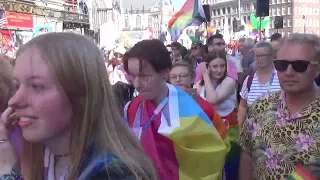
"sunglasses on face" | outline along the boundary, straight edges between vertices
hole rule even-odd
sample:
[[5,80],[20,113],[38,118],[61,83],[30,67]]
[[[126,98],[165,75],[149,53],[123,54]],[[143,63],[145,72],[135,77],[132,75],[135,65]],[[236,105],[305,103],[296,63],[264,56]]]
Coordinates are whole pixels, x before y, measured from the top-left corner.
[[295,71],[299,73],[302,73],[306,71],[310,63],[311,64],[320,64],[316,61],[312,61],[300,60],[293,61],[283,60],[274,60],[275,69],[280,72],[285,72],[290,64],[294,70]]
[[213,45],[221,46],[225,46],[226,44],[223,42],[220,42],[212,44]]
[[200,46],[194,46],[190,49],[194,50],[198,49]]

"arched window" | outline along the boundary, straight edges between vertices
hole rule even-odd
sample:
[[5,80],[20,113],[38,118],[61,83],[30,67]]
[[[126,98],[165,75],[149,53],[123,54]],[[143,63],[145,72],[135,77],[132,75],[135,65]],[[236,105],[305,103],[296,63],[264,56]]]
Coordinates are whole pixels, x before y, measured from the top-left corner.
[[141,28],[141,17],[142,16],[138,15],[136,17],[136,26],[137,28]]
[[125,18],[125,28],[129,28],[129,17],[127,15]]

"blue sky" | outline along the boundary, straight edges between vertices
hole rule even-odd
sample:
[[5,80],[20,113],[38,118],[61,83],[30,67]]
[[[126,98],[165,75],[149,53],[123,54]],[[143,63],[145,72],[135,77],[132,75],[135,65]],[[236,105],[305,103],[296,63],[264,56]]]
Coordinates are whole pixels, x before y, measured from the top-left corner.
[[179,11],[185,2],[187,0],[172,0],[172,3],[174,7],[175,11]]

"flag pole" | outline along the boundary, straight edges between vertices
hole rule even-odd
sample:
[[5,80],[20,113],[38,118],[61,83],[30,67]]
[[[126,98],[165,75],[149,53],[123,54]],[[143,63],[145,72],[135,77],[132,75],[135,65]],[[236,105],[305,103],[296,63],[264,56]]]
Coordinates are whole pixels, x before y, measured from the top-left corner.
[[262,24],[262,17],[258,17],[260,18],[259,21],[260,21],[259,28],[260,42],[262,39],[262,29],[261,31]]

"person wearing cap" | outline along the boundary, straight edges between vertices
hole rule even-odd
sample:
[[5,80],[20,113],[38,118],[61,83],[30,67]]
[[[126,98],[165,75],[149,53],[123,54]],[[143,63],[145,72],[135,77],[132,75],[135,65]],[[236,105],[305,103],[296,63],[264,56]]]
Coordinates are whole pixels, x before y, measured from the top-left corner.
[[193,40],[191,47],[191,52],[190,56],[185,59],[187,62],[194,66],[195,69],[201,62],[203,62],[205,54],[205,51],[204,46],[200,40]]

